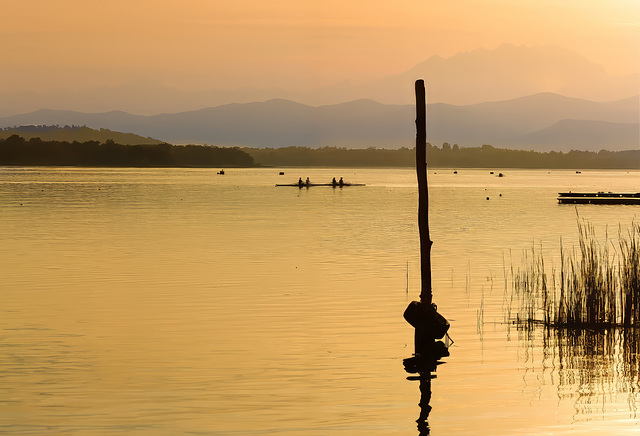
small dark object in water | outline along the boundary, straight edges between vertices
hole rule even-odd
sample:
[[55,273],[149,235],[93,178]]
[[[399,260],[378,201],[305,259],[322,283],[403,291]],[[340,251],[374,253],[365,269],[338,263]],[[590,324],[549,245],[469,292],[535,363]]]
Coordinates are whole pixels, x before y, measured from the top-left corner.
[[492,175],[495,173],[492,171],[489,173]]
[[286,173],[282,172],[279,172],[279,175],[283,175]]
[[498,176],[499,177],[504,177],[504,174],[503,173],[499,173]]
[[453,174],[457,174],[457,171],[454,171]]
[[576,174],[581,174],[581,171],[576,171]]
[[222,175],[226,174],[225,173],[223,169],[222,169],[218,172],[217,173],[217,174]]
[[499,194],[500,197],[502,197],[502,194]]
[[491,198],[487,197],[486,196],[486,200],[489,200]]

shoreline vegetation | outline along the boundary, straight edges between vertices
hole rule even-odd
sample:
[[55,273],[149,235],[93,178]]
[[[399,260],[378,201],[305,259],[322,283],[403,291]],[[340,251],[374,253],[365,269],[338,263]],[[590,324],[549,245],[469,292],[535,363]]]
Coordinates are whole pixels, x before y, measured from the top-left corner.
[[607,235],[603,241],[597,239],[594,227],[578,217],[579,246],[568,250],[560,242],[560,262],[559,269],[552,267],[550,274],[541,252],[534,246],[523,261],[523,267],[511,272],[512,284],[511,307],[516,302],[516,313],[513,319],[510,308],[508,317],[514,324],[528,326],[541,325],[550,328],[598,329],[640,327],[640,224],[633,221],[628,229],[619,228],[617,242],[612,241]]
[[[541,152],[496,148],[490,145],[466,148],[445,143],[440,147],[427,143],[427,160],[429,168],[513,168],[536,169],[640,169],[640,150],[619,151],[615,152],[603,150],[599,152],[580,151],[560,152]],[[348,167],[415,167],[415,148],[383,149],[376,148],[354,149],[331,147],[314,148],[300,147],[287,147],[283,148],[241,148],[253,157],[256,162],[263,166]]]
[[[43,140],[39,137],[32,137],[28,140],[16,133],[0,140],[0,166],[70,166],[141,167],[341,167],[415,167],[415,148],[384,149],[378,148],[356,149],[333,147],[310,148],[305,147],[263,148],[235,147],[221,147],[206,145],[173,145],[168,143],[131,145],[117,143],[112,138],[105,141],[91,140],[83,141]],[[427,159],[430,168],[513,168],[538,169],[640,169],[640,150],[619,151],[615,152],[603,150],[599,152],[580,151],[560,152],[541,152],[496,148],[490,145],[466,148],[445,143],[440,147],[427,143]]]

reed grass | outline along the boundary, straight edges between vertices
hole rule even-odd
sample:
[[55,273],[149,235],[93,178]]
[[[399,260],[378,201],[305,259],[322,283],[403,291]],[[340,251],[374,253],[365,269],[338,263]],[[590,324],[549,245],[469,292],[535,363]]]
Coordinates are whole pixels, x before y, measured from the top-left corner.
[[566,250],[560,242],[560,269],[553,268],[548,272],[541,249],[534,245],[523,260],[523,266],[512,273],[513,298],[517,299],[515,306],[517,313],[513,322],[520,324],[541,324],[551,327],[580,327],[599,328],[640,326],[640,224],[633,222],[626,231],[619,226],[617,242],[613,242],[606,236],[604,242],[598,241],[594,227],[578,217],[579,246]]

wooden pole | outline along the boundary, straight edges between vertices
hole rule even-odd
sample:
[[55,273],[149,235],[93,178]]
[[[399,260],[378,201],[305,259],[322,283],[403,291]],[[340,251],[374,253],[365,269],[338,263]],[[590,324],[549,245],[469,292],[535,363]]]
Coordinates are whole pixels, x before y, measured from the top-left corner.
[[419,194],[418,217],[418,223],[420,239],[421,267],[421,291],[420,298],[422,303],[431,304],[432,300],[431,266],[430,257],[432,242],[429,235],[428,216],[428,198],[427,175],[426,152],[426,96],[424,80],[420,79],[415,82],[416,104],[416,164]]

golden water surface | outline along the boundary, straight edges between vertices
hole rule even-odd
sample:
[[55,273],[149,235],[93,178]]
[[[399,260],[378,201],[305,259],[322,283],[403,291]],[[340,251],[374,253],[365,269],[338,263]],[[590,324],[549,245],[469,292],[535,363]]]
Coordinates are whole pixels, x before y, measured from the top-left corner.
[[[401,360],[413,354],[413,328],[402,319],[404,308],[420,294],[416,178],[412,169],[227,169],[225,176],[207,169],[4,168],[0,175],[0,433],[20,435],[254,435],[395,435],[418,434],[415,421],[420,412],[418,383],[407,380]],[[519,261],[522,251],[540,242],[553,260],[561,237],[568,246],[577,240],[576,211],[604,234],[640,218],[640,206],[557,205],[556,193],[566,190],[638,192],[639,171],[544,171],[504,170],[502,179],[486,170],[437,170],[429,171],[434,302],[450,322],[454,344],[432,383],[430,429],[436,435],[630,434],[638,431],[636,356],[614,349],[604,354],[573,343],[570,354],[539,332],[526,334],[504,323],[505,270]],[[275,187],[275,183],[294,183],[300,177],[326,183],[334,177],[367,185],[340,189]]]

